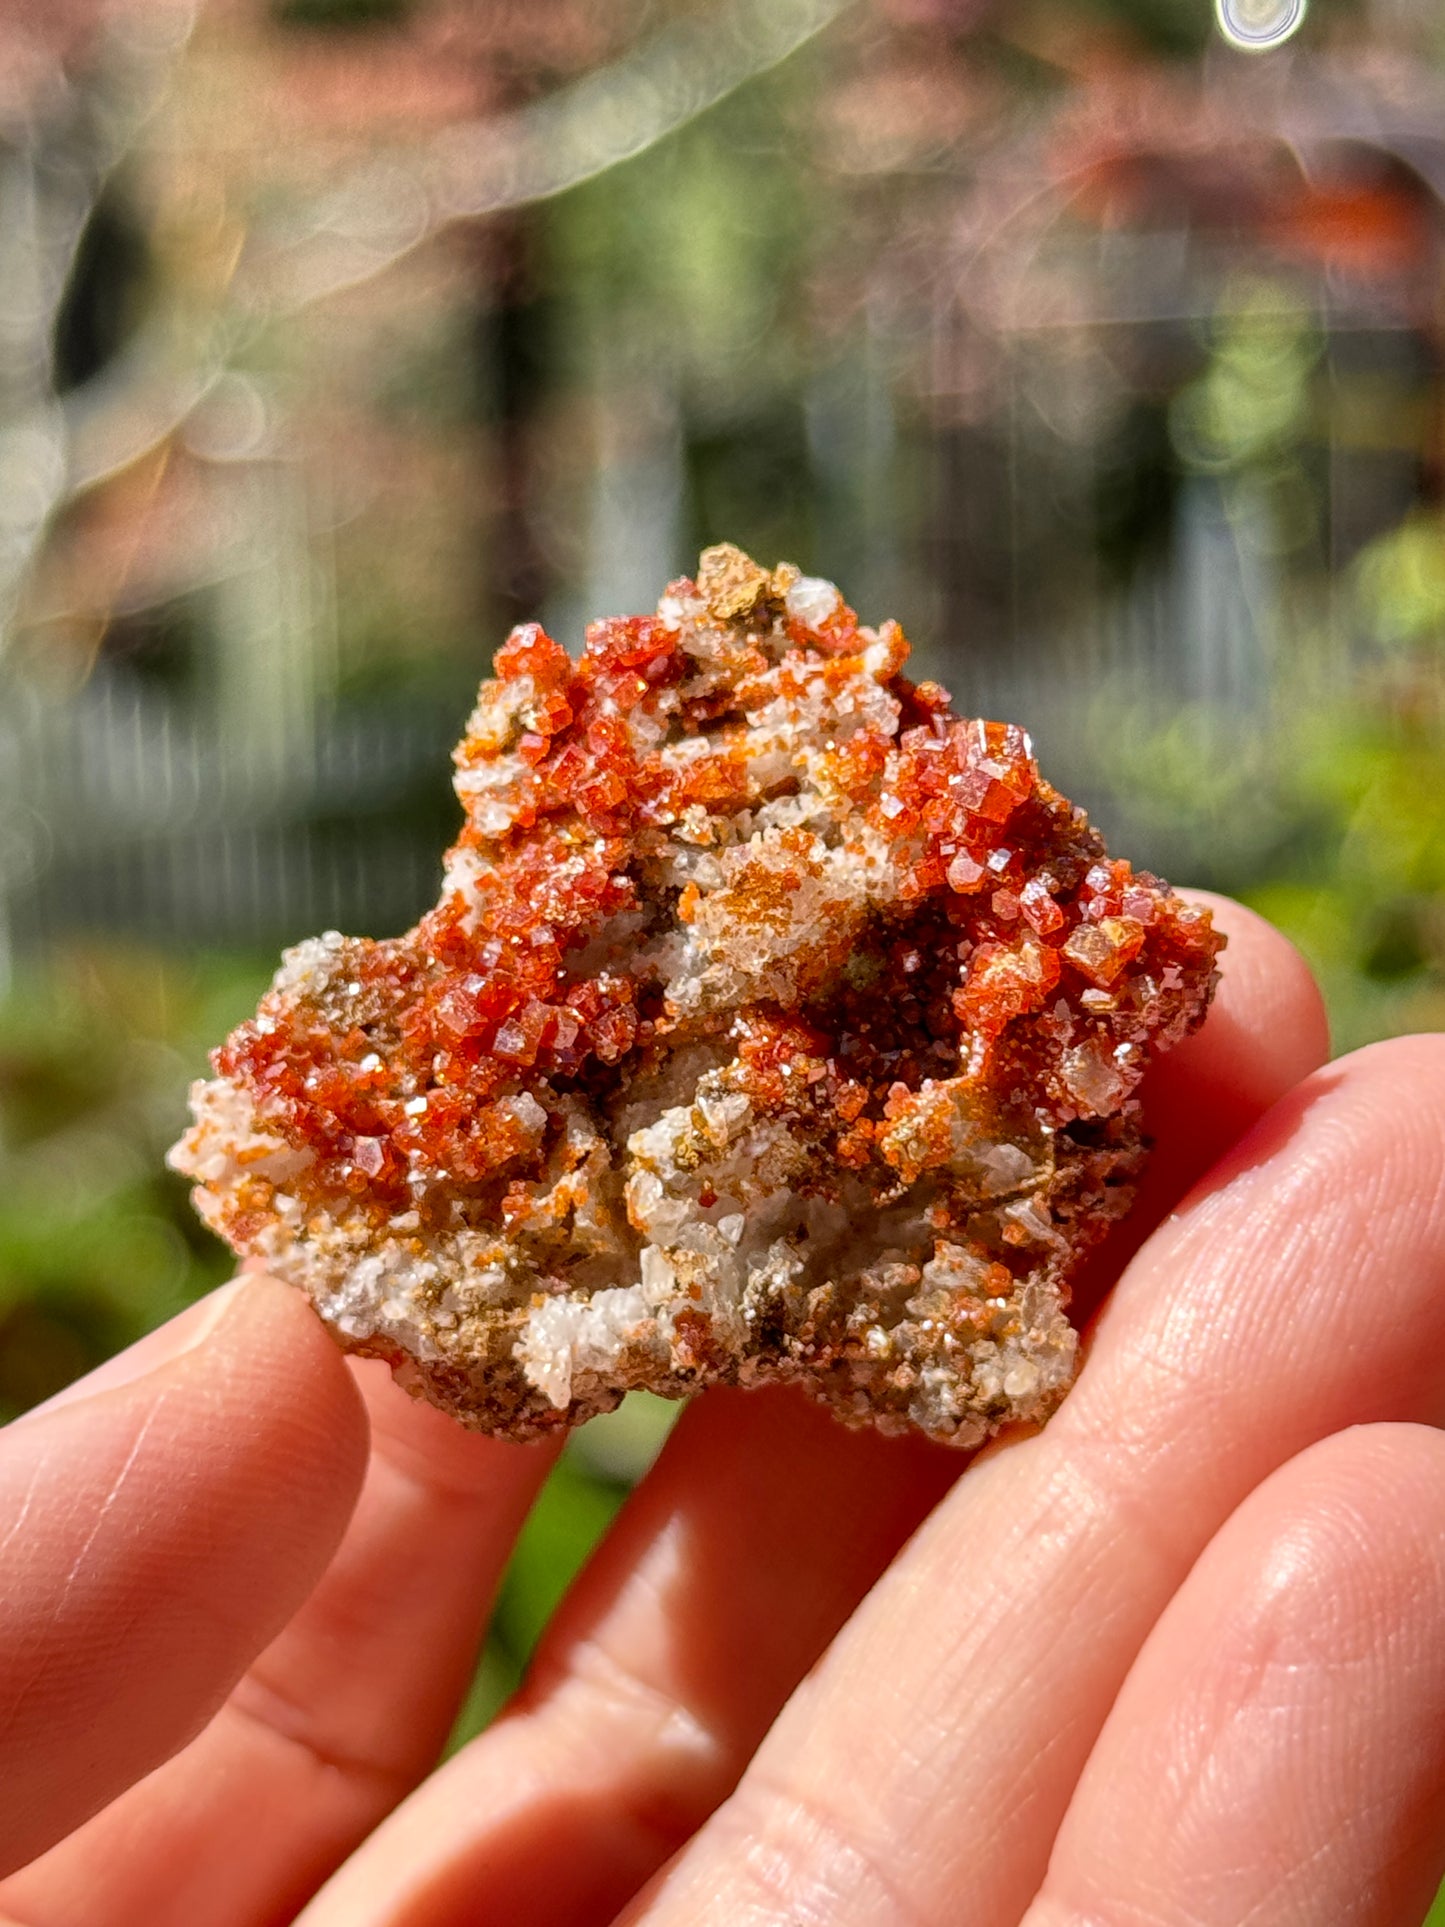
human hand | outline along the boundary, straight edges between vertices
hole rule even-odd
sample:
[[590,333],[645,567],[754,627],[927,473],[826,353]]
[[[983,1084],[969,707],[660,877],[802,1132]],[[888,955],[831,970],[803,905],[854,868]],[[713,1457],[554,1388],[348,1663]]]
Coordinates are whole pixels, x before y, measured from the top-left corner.
[[1099,1281],[1140,1246],[1095,1325],[1080,1383],[1043,1433],[996,1444],[967,1463],[928,1442],[852,1434],[789,1393],[710,1394],[690,1408],[554,1622],[523,1692],[490,1730],[425,1779],[460,1699],[507,1551],[552,1455],[470,1436],[397,1392],[380,1368],[343,1362],[299,1297],[264,1279],[244,1281],[0,1435],[0,1513],[6,1580],[0,1636],[0,1856],[0,1919],[40,1927],[257,1927],[302,1916],[306,1927],[592,1926],[616,1914],[647,1927],[825,1922],[874,1927],[1283,1922],[1419,1927],[1445,1847],[1445,1038],[1382,1045],[1327,1069],[1319,998],[1290,948],[1248,913],[1224,904],[1226,975],[1207,1027],[1154,1073],[1147,1102],[1160,1150]]

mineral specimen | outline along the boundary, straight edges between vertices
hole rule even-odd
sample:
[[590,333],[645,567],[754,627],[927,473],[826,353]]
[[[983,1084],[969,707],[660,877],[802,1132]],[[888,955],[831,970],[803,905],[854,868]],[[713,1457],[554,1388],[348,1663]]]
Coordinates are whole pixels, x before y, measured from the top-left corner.
[[1077,1347],[1064,1307],[1080,1255],[1127,1206],[1144,1155],[1136,1090],[1149,1058],[1201,1022],[1220,945],[1207,913],[1107,853],[1084,817],[1041,778],[1021,727],[955,717],[944,689],[902,677],[909,646],[895,622],[863,628],[833,585],[719,546],[664,594],[656,614],[596,621],[576,662],[535,623],[512,632],[454,758],[465,819],[437,906],[399,940],[322,936],[290,950],[259,1012],[219,1049],[173,1163],[195,1179],[200,1213],[234,1247],[305,1290],[345,1348],[389,1360],[403,1384],[472,1425],[520,1439],[585,1420],[637,1386],[680,1398],[711,1382],[800,1381],[845,1421],[972,1444],[1005,1420],[1044,1417],[1069,1384]]

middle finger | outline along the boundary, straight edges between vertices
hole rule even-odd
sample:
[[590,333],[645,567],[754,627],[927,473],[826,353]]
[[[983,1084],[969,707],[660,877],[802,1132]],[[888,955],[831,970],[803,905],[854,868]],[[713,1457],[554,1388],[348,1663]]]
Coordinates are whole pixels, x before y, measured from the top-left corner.
[[[825,1414],[788,1395],[711,1393],[685,1414],[659,1461],[547,1634],[535,1676],[517,1707],[407,1801],[327,1888],[306,1917],[308,1926],[527,1919],[531,1924],[604,1921],[728,1792],[784,1699],[962,1465],[960,1457],[922,1442],[846,1434]],[[1230,937],[1229,968],[1204,1031],[1162,1064],[1152,1080],[1150,1121],[1162,1138],[1138,1210],[1156,1218],[1251,1120],[1320,1061],[1325,1046],[1318,999],[1301,962],[1278,935],[1238,905],[1215,904]]]

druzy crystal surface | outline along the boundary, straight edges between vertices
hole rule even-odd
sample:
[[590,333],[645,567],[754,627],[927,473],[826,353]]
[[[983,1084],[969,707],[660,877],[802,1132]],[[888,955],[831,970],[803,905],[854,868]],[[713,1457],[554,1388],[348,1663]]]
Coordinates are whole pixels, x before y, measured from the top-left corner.
[[847,1421],[971,1444],[1004,1421],[1044,1417],[1069,1384],[1077,1347],[1064,1307],[1079,1257],[1126,1208],[1144,1155],[1136,1090],[1148,1060],[1202,1020],[1220,943],[1205,912],[1107,852],[1084,816],[1041,778],[1022,728],[955,716],[943,688],[903,678],[908,644],[896,623],[862,627],[833,585],[717,547],[647,615],[594,622],[579,662],[534,624],[517,629],[501,649],[455,757],[464,821],[436,908],[397,940],[322,936],[291,949],[259,1011],[214,1054],[215,1077],[193,1089],[194,1125],[172,1155],[217,1233],[305,1291],[347,1349],[388,1359],[402,1383],[473,1425],[520,1439],[583,1420],[638,1386],[680,1398],[711,1382],[799,1381]]

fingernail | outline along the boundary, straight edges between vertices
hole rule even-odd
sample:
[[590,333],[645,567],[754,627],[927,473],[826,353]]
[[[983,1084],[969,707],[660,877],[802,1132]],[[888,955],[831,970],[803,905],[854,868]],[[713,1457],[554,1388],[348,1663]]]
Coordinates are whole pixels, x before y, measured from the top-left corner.
[[135,1381],[205,1343],[233,1309],[240,1294],[248,1288],[249,1278],[242,1276],[215,1291],[111,1359],[12,1421],[12,1425],[26,1423],[58,1408]]

